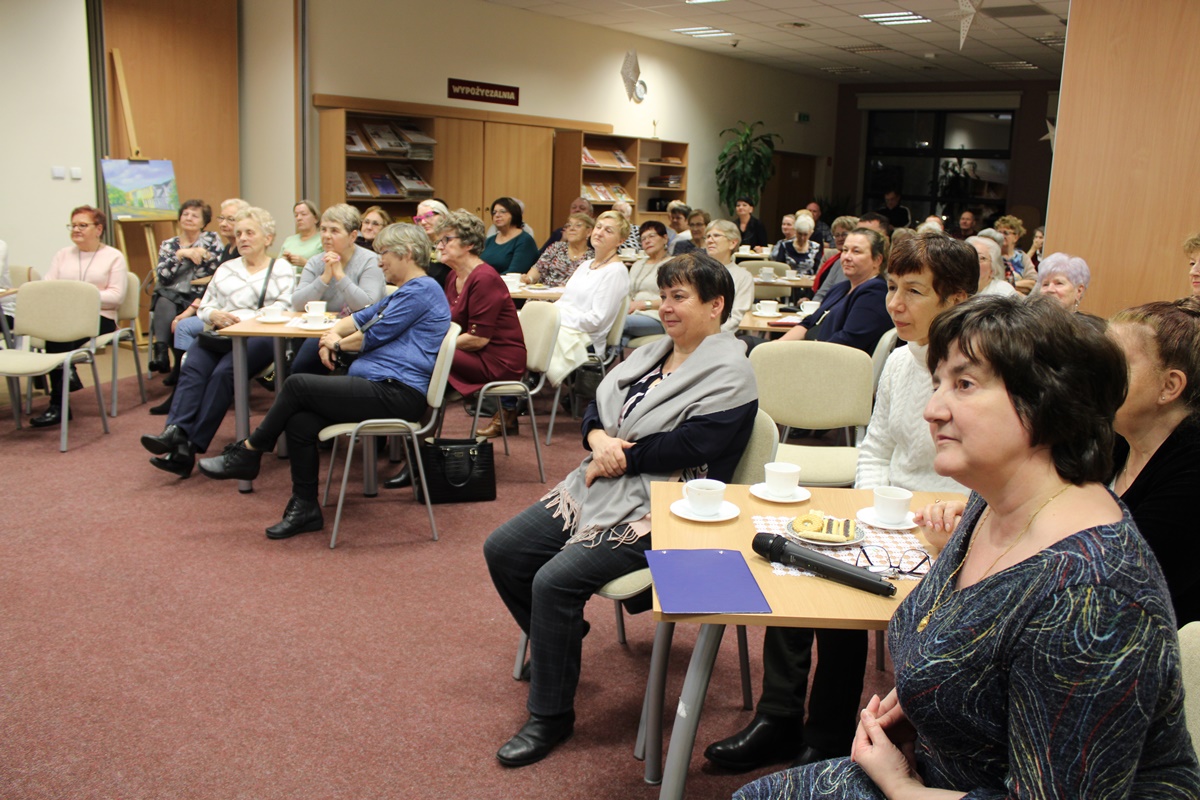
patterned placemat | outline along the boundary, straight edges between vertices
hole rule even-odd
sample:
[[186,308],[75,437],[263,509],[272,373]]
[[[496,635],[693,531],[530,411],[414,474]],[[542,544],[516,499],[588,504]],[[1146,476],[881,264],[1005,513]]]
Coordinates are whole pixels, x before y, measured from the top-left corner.
[[[786,530],[786,525],[795,517],[787,516],[764,516],[754,515],[752,519],[756,531],[781,535],[796,544],[838,559],[850,565],[855,565],[861,545],[877,545],[887,550],[893,560],[898,559],[901,553],[908,549],[924,550],[924,546],[912,532],[876,528],[855,520],[853,525],[864,533],[864,540],[857,544],[840,547],[813,547]],[[772,562],[773,573],[779,575],[814,576],[812,572]],[[898,579],[919,580],[920,575],[898,575]]]

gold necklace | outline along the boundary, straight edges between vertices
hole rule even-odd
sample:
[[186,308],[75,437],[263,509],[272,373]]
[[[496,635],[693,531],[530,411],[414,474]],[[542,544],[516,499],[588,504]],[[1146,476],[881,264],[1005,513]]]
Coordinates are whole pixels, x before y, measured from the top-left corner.
[[[1021,532],[1013,540],[1007,548],[997,556],[980,577],[979,581],[985,579],[1000,560],[1010,552],[1016,545],[1029,531],[1035,519],[1046,506],[1073,485],[1067,484],[1055,493],[1038,507],[1030,516]],[[927,626],[933,614],[941,607],[943,595],[948,585],[952,586],[965,563],[968,559],[977,536],[973,534],[963,558],[951,574],[946,584],[941,587],[930,610],[922,617],[917,626],[917,631],[922,633]],[[990,505],[981,516],[975,532],[981,532],[983,524],[991,510]]]

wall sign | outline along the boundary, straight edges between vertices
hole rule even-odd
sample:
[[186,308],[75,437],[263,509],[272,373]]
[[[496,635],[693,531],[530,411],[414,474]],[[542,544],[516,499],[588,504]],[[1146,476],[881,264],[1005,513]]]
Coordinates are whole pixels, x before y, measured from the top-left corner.
[[499,85],[451,78],[448,81],[448,98],[453,99],[502,104],[515,106],[519,105],[519,87]]

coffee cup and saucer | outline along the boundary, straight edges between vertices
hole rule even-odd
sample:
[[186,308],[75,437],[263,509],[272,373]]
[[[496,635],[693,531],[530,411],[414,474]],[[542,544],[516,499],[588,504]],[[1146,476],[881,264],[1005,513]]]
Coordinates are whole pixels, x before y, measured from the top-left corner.
[[909,509],[913,495],[912,492],[899,487],[885,486],[874,488],[875,505],[858,510],[856,520],[872,527],[888,530],[909,530],[917,527],[914,515]]
[[749,490],[752,495],[760,499],[777,503],[791,503],[807,501],[811,498],[811,491],[798,485],[800,474],[800,466],[785,462],[770,462],[765,465],[765,481],[751,486]]
[[686,482],[683,486],[683,498],[672,503],[669,509],[673,514],[687,520],[698,522],[722,522],[734,519],[739,515],[740,511],[737,505],[724,499],[726,486],[723,482],[712,479],[697,479]]

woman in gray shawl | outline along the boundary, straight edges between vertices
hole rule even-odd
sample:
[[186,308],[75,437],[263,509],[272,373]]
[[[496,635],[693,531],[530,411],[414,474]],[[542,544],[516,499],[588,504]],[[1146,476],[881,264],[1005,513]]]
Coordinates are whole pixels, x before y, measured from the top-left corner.
[[671,259],[659,268],[660,318],[669,338],[639,348],[605,377],[583,419],[584,444],[591,454],[550,493],[491,533],[484,548],[489,571],[502,600],[530,641],[529,721],[496,754],[501,763],[512,768],[537,762],[573,733],[573,701],[579,678],[585,603],[606,582],[646,566],[645,552],[651,547],[650,482],[705,477],[729,481],[750,437],[758,405],[756,382],[741,342],[719,329],[729,315],[736,291],[728,270],[705,253],[692,252]]

